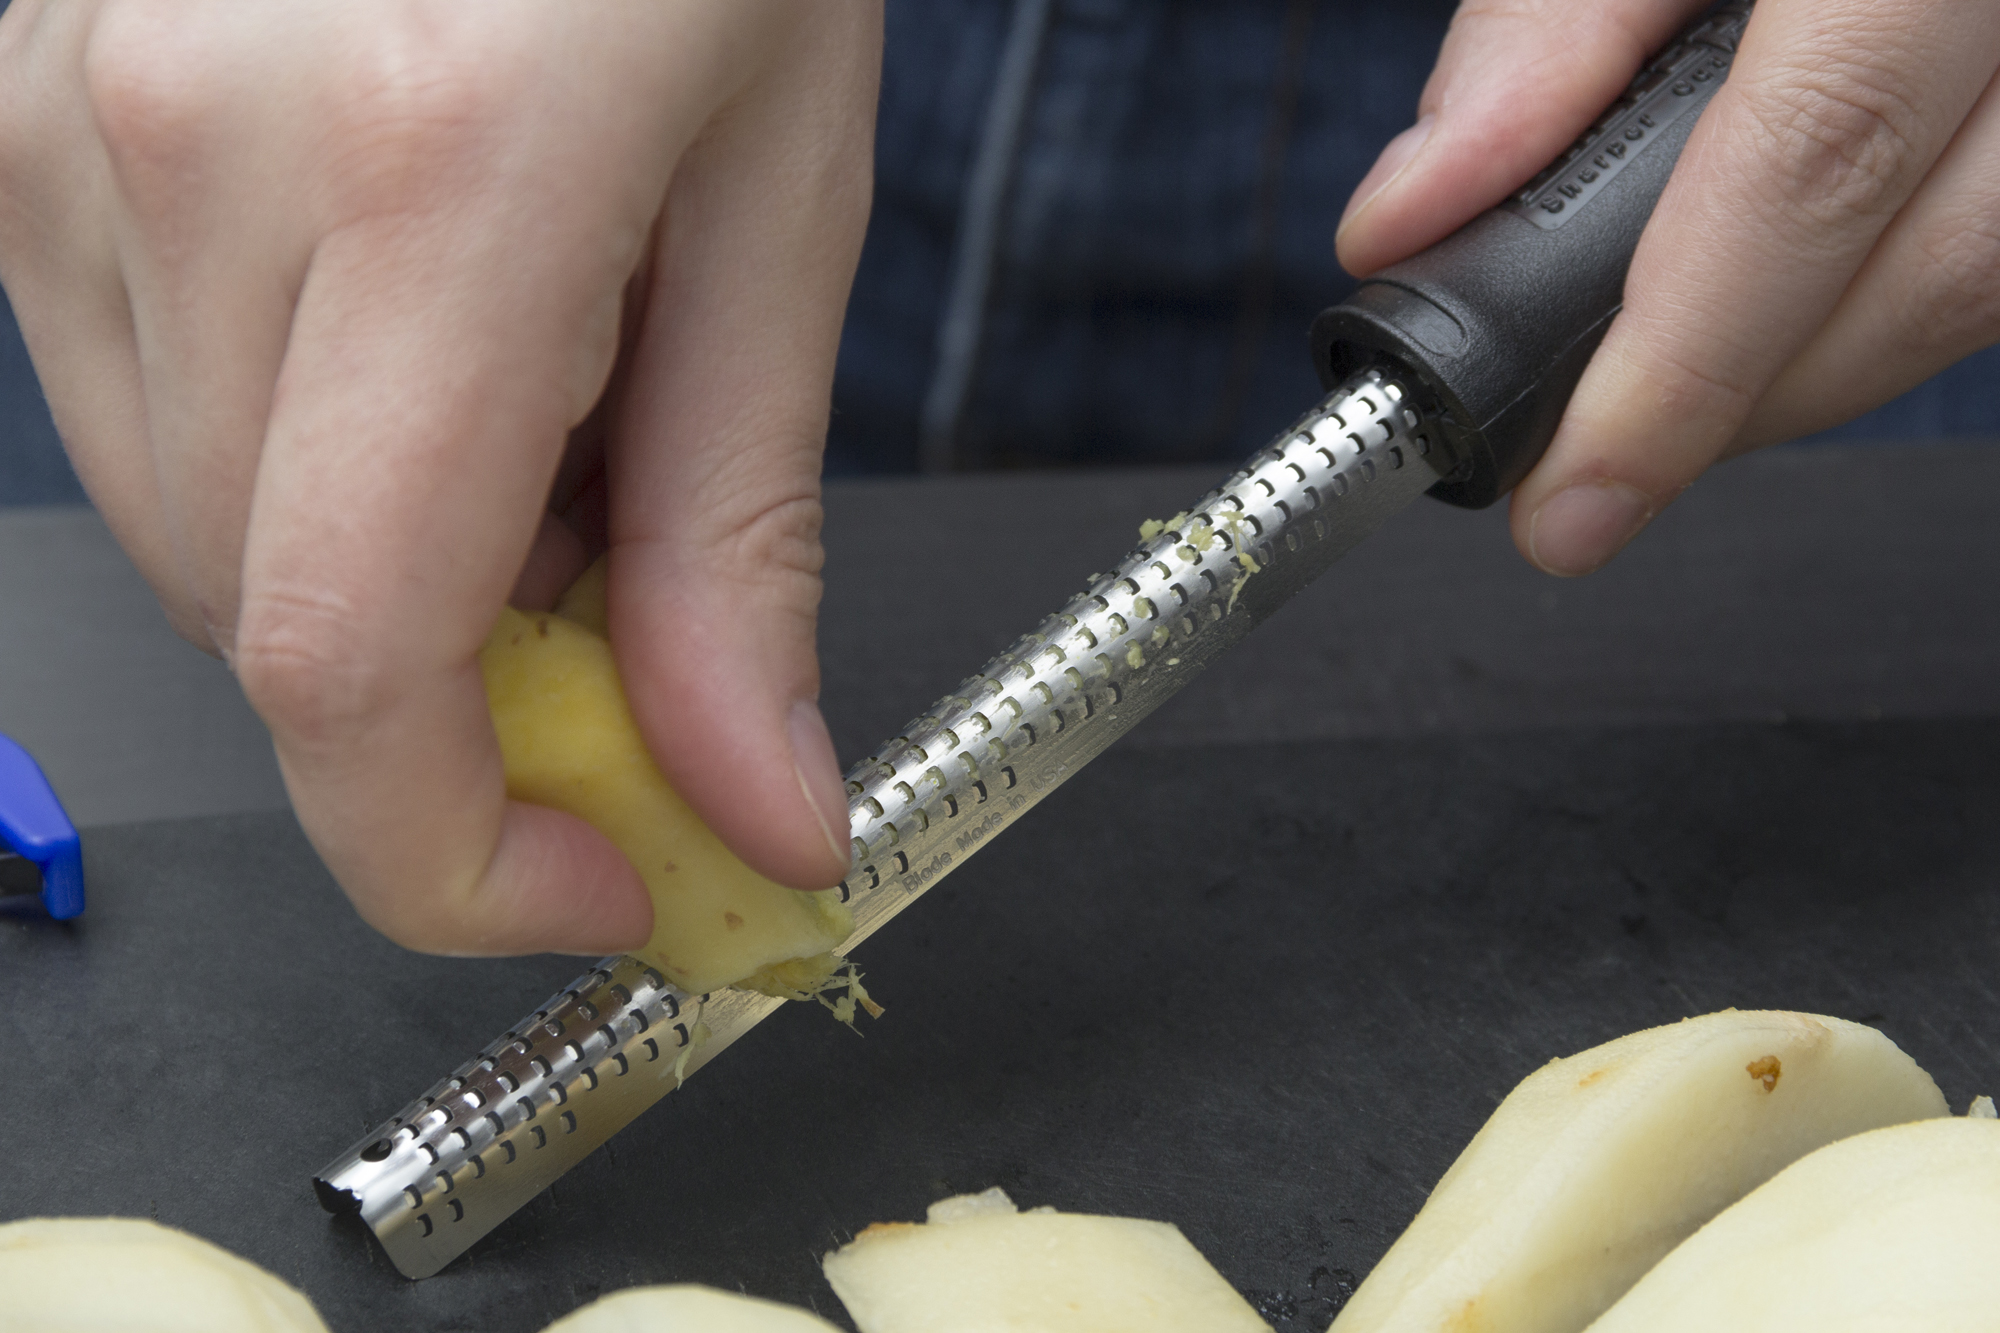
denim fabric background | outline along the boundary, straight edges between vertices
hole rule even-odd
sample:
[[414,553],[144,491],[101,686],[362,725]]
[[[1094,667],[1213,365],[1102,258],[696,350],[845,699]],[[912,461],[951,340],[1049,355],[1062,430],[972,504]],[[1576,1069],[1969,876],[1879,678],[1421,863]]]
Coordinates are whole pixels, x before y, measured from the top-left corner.
[[[1407,125],[1453,5],[1444,0],[1055,0],[1004,208],[982,343],[957,442],[961,466],[996,467],[1234,459],[1258,446],[1316,394],[1304,333],[1312,315],[1352,286],[1333,261],[1329,237],[1345,199],[1384,142]],[[906,471],[916,466],[919,409],[930,380],[965,180],[981,132],[1012,0],[890,0],[875,209],[841,349],[828,469],[839,474]],[[0,505],[80,500],[11,317],[0,303]],[[2000,349],[1989,349],[1900,400],[1833,433],[1844,439],[2000,434]],[[1287,100],[1285,70],[1297,71],[1295,95]]]

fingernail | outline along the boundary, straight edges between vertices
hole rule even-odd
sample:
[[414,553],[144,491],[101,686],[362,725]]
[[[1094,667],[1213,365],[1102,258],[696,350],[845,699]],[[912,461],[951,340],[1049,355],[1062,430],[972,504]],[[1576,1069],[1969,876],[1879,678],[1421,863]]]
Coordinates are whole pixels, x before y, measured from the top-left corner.
[[1418,122],[1392,139],[1357,187],[1342,214],[1336,229],[1336,237],[1350,220],[1395,180],[1410,163],[1429,136],[1434,126],[1435,114],[1429,113],[1420,118]]
[[817,705],[808,699],[794,702],[788,718],[788,732],[793,754],[795,776],[835,859],[844,867],[852,864],[851,844],[846,834],[849,825],[846,794],[829,730]]
[[1573,483],[1543,502],[1530,521],[1529,554],[1535,564],[1548,573],[1568,577],[1590,573],[1609,561],[1652,519],[1657,507],[1652,497],[1622,482],[1602,480]]

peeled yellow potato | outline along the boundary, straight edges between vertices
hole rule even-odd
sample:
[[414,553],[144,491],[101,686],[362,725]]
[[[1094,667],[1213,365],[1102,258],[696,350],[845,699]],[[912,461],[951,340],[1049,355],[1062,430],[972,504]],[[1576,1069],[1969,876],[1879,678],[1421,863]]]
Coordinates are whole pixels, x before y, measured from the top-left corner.
[[2000,1328],[2000,1122],[1987,1118],[1929,1120],[1867,1132],[1822,1148],[1796,1162],[1717,1217],[1668,1255],[1590,1328],[1590,1333],[1705,1333],[1727,1329],[1806,1330],[1816,1333],[1987,1333]]
[[[828,981],[838,961],[829,954],[852,930],[852,916],[835,894],[794,891],[760,876],[732,854],[666,782],[637,730],[607,640],[554,613],[529,615],[508,608],[479,656],[492,718],[499,740],[510,797],[576,814],[607,835],[638,869],[651,894],[655,915],[653,935],[639,954],[684,991],[695,995],[739,983],[801,999]],[[577,589],[572,604],[585,616],[602,605],[601,585],[594,595],[586,583]]]
[[834,1326],[801,1309],[695,1285],[633,1287],[602,1298],[549,1325],[543,1333],[840,1333]]
[[281,1333],[328,1333],[307,1297],[263,1269],[197,1237],[138,1218],[36,1218],[0,1225],[0,1333]]
[[824,1260],[825,1275],[862,1333],[1270,1333],[1267,1325],[1172,1224],[1102,1216],[1061,1214],[1043,1208],[1022,1214],[997,1187],[979,1195],[953,1197],[930,1206],[926,1223],[877,1223]]
[[1633,1034],[1543,1067],[1515,1088],[1438,1184],[1425,1206],[1333,1322],[1333,1333],[1576,1333],[1603,1312],[1683,1238],[1796,1159],[1830,1142],[1877,1127],[1948,1114],[1935,1083],[1887,1038],[1862,1024],[1792,1013],[1727,1011]]

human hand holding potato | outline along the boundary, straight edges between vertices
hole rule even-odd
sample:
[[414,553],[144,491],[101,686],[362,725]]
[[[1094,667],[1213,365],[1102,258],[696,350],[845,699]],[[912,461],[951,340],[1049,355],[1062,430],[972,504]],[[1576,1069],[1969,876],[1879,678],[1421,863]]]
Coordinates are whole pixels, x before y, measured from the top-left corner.
[[454,953],[618,950],[646,939],[651,911],[638,877],[611,843],[573,816],[508,801],[475,657],[506,600],[541,607],[608,546],[612,637],[642,731],[676,789],[757,870],[797,888],[831,885],[846,870],[845,794],[817,705],[818,469],[838,326],[867,214],[881,7],[872,1],[436,6],[409,0],[295,0],[250,6],[177,0],[17,0],[0,18],[0,270],[79,476],[185,636],[228,659],[271,732],[301,822],[365,918],[404,945]]
[[[1759,0],[1729,77],[1695,129],[1633,259],[1621,313],[1593,359],[1545,456],[1513,494],[1512,533],[1523,554],[1549,573],[1580,575],[1605,563],[1712,463],[1738,452],[1829,427],[1870,410],[2000,337],[2000,8],[1983,0]],[[1705,7],[1706,0],[1567,0],[1525,5],[1463,0],[1420,103],[1418,124],[1392,142],[1350,202],[1337,239],[1342,263],[1367,274],[1431,244],[1523,184],[1586,128],[1651,54]]]

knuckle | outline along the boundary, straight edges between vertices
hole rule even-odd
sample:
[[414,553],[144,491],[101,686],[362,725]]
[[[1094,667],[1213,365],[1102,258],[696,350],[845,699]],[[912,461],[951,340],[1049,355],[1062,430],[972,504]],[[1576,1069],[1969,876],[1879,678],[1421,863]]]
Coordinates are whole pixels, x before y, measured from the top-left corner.
[[83,53],[83,88],[99,133],[115,158],[130,165],[172,167],[197,151],[212,127],[226,114],[228,80],[219,65],[220,50],[195,25],[175,21],[168,6],[149,0],[120,0],[103,9]]
[[274,61],[268,33],[241,22],[222,24],[188,17],[176,0],[109,0],[94,27],[84,54],[85,93],[101,134],[122,165],[185,169],[218,145],[239,141],[248,125],[258,134],[295,140],[330,181],[337,197],[394,209],[463,184],[492,159],[503,121],[521,116],[522,89],[534,86],[536,62],[547,60],[523,25],[485,22],[475,10],[461,15],[415,7],[399,21],[350,22],[334,19],[288,38]]
[[339,180],[363,202],[397,204],[465,180],[470,172],[480,171],[498,143],[497,127],[518,109],[525,53],[510,51],[501,41],[473,41],[386,29],[372,35],[343,66],[330,90],[327,129]]
[[1758,364],[1746,349],[1714,336],[1692,336],[1685,330],[1653,331],[1621,346],[1619,354],[1627,365],[1626,381],[1636,386],[1634,404],[1651,421],[1724,423],[1742,417],[1758,396],[1755,386],[1732,376],[1730,369]]
[[824,553],[821,538],[824,510],[816,481],[809,479],[792,488],[753,490],[747,487],[738,490],[734,502],[709,511],[711,525],[700,541],[701,558],[706,576],[750,589],[808,616],[816,612],[821,593]]
[[717,544],[722,557],[734,566],[784,580],[803,578],[818,582],[825,558],[820,538],[824,516],[823,505],[817,492],[782,495],[741,516]]
[[1933,346],[1954,347],[1970,342],[1986,343],[2000,327],[2000,221],[1983,207],[1972,207],[1956,220],[1936,227],[1918,242],[1923,266],[1917,281],[1907,287],[1908,309],[1903,322],[1912,336]]
[[1785,203],[1834,218],[1880,215],[1892,211],[1921,163],[1924,115],[1911,80],[1883,52],[1851,51],[1821,55],[1814,63],[1797,65],[1749,89],[1751,111],[1766,138],[1768,167]]
[[230,662],[247,697],[273,731],[309,748],[326,748],[346,741],[386,712],[395,695],[393,670],[366,650],[367,635],[351,605],[333,596],[266,590],[244,598]]
[[1655,356],[1663,372],[1662,381],[1670,386],[1668,392],[1681,402],[1709,413],[1746,410],[1755,397],[1750,387],[1731,378],[1723,371],[1690,352],[1675,346],[1655,350]]

